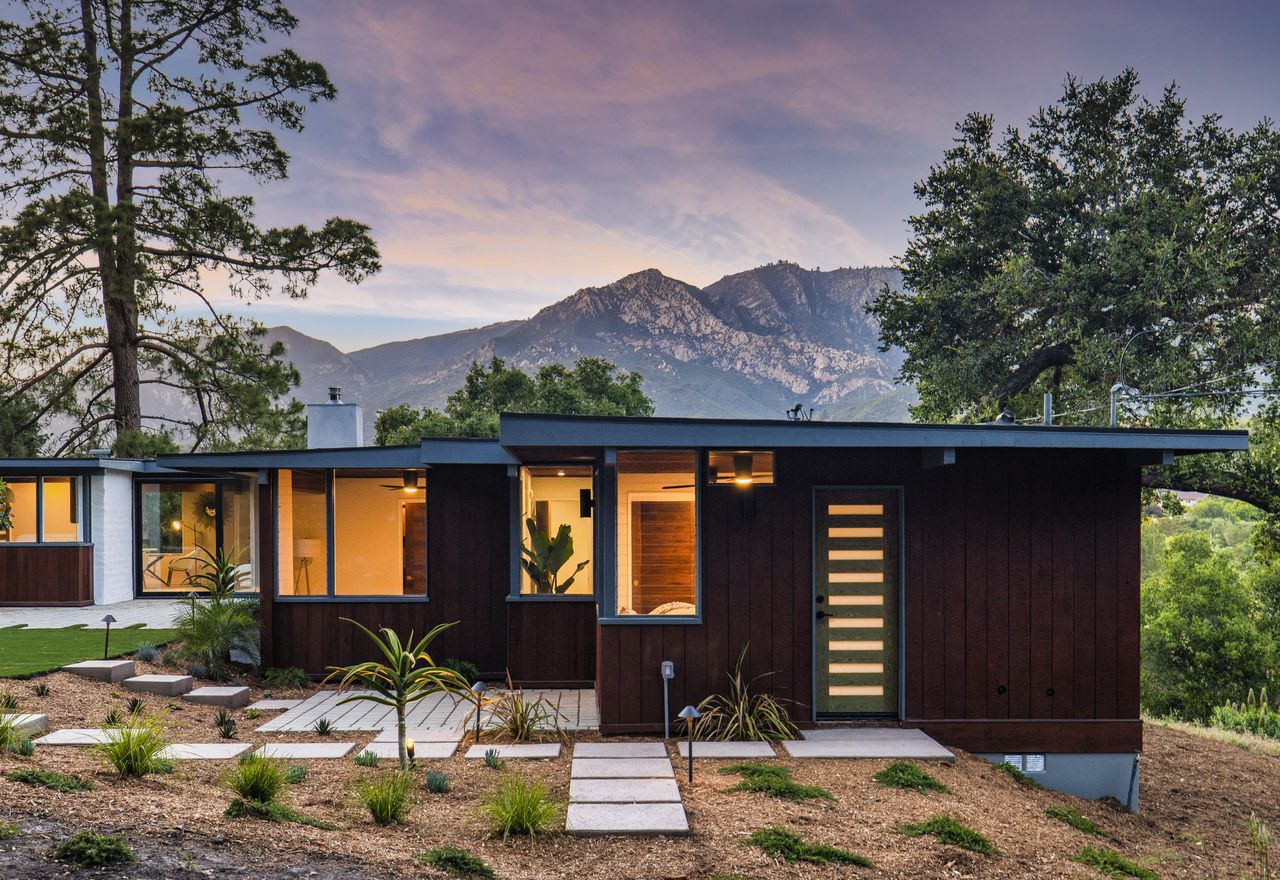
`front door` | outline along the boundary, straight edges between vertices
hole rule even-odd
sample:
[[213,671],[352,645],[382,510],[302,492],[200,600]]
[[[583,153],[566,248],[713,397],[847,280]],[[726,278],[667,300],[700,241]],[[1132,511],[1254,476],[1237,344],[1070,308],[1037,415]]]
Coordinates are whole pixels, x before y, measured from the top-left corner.
[[817,674],[816,708],[819,716],[867,715],[898,716],[899,493],[892,489],[819,489],[815,491],[815,635]]

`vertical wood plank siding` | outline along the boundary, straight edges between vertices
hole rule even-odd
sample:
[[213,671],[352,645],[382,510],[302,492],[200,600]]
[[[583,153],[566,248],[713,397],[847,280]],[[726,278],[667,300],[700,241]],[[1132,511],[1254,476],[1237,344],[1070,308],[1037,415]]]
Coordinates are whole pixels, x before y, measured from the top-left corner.
[[67,545],[10,544],[0,544],[0,606],[85,606],[93,604],[93,546],[85,544]]
[[727,669],[748,642],[748,675],[771,673],[757,685],[793,702],[796,718],[812,720],[812,491],[815,486],[902,486],[904,494],[904,720],[974,752],[1028,747],[1044,751],[1128,751],[1142,746],[1138,706],[1139,474],[1116,452],[1055,450],[959,449],[955,465],[924,469],[919,450],[777,450],[777,485],[752,489],[750,499],[729,487],[704,490],[701,517],[702,624],[601,625],[596,656],[603,728],[607,732],[638,732],[662,727],[660,660],[677,661],[671,697],[674,709],[725,689]]

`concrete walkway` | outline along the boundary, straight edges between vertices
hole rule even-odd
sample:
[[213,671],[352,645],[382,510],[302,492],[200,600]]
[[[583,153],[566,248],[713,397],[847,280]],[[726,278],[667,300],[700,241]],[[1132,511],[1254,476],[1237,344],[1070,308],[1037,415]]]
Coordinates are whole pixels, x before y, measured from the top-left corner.
[[955,755],[919,729],[888,727],[855,727],[851,728],[824,728],[802,731],[803,739],[783,741],[781,745],[792,758],[859,758],[917,760],[930,760],[954,763]]
[[575,747],[571,771],[570,801],[566,817],[566,833],[578,836],[618,835],[688,835],[690,830],[671,762],[662,743],[639,743],[609,742],[582,744]]
[[177,614],[185,604],[185,600],[157,599],[137,599],[113,604],[78,607],[6,607],[0,610],[0,627],[23,625],[33,629],[61,628],[80,625],[95,629],[105,628],[101,618],[110,613],[117,620],[112,626],[118,628],[140,624],[149,628],[170,628]]

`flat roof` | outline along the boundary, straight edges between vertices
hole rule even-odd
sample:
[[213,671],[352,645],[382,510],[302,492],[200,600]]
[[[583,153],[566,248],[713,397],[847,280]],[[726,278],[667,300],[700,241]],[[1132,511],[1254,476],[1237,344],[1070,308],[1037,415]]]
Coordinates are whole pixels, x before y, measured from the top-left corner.
[[500,421],[501,444],[513,450],[548,446],[597,447],[645,446],[650,447],[852,447],[943,448],[966,447],[1105,449],[1173,452],[1179,454],[1248,450],[1248,431],[981,424],[946,424],[671,418],[563,416],[503,413]]

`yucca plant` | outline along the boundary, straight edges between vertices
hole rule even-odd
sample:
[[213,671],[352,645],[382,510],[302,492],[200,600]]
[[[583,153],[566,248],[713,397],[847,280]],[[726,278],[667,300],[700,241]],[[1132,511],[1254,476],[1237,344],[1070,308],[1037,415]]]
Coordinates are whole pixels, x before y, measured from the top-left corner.
[[146,708],[145,702],[140,697],[131,697],[126,704],[128,714],[133,715],[142,714]]
[[340,676],[339,690],[355,687],[368,692],[354,694],[339,701],[338,705],[361,701],[367,701],[394,708],[396,713],[400,766],[402,771],[408,769],[409,763],[406,745],[406,714],[409,706],[433,694],[443,692],[461,694],[468,692],[468,683],[454,671],[435,664],[427,649],[439,634],[454,624],[449,623],[436,626],[415,643],[413,632],[405,642],[392,628],[384,627],[376,634],[355,621],[343,618],[366,634],[387,662],[368,661],[345,667],[333,667],[325,682]]
[[145,716],[132,716],[125,724],[106,730],[106,740],[92,747],[106,759],[122,778],[140,778],[148,774],[167,772],[171,769],[170,763],[158,755],[169,745],[159,724],[152,718]]
[[103,726],[109,728],[118,727],[123,723],[124,717],[119,708],[113,706],[104,717]]
[[48,684],[43,682],[41,682],[34,685],[33,692],[36,697],[45,697],[50,695],[50,688]]
[[752,692],[756,682],[774,673],[765,673],[747,680],[743,671],[749,647],[744,645],[736,662],[728,672],[730,687],[726,693],[708,696],[697,707],[701,715],[694,728],[695,737],[704,740],[724,741],[737,740],[774,742],[798,737],[799,732],[781,701],[768,694]]
[[215,727],[219,732],[220,736],[225,739],[235,739],[237,732],[237,724],[235,718],[225,709],[220,709],[215,719]]
[[330,736],[333,730],[333,724],[327,717],[320,717],[312,726],[312,731],[319,736]]

